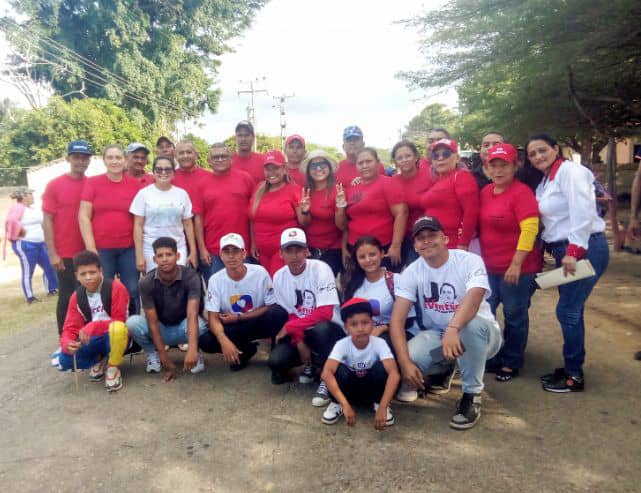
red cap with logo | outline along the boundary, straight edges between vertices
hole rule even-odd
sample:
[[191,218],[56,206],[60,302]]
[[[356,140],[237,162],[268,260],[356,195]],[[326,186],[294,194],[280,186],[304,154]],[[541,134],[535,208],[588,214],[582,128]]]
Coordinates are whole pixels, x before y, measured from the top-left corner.
[[271,164],[282,166],[286,165],[286,159],[283,153],[279,150],[273,150],[267,151],[264,155],[263,165],[265,166]]
[[440,146],[444,146],[448,148],[454,153],[458,153],[458,144],[456,140],[452,139],[441,139],[432,143],[430,148],[433,152],[436,148]]
[[292,141],[297,140],[301,143],[304,148],[306,145],[305,140],[301,135],[297,134],[293,134],[288,137],[287,138],[285,142],[285,147],[287,147]]
[[488,163],[494,159],[501,159],[512,164],[516,164],[517,160],[517,151],[513,145],[506,143],[500,143],[495,145],[488,150],[487,159]]

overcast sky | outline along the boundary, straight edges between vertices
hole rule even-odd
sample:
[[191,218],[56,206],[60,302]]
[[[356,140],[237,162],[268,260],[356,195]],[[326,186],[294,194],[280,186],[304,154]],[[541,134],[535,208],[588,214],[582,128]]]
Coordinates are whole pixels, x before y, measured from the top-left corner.
[[[240,38],[232,42],[236,52],[223,55],[216,86],[223,90],[218,113],[204,116],[193,131],[210,142],[221,140],[232,134],[236,122],[245,118],[249,95],[237,95],[238,90],[248,90],[248,84],[240,82],[261,79],[256,87],[268,89],[268,94],[257,94],[255,99],[257,132],[279,136],[279,115],[274,97],[283,94],[295,94],[286,103],[287,133],[301,133],[308,141],[340,147],[343,127],[355,124],[363,128],[366,144],[389,148],[398,138],[400,129],[429,102],[441,102],[453,107],[457,102],[454,91],[443,91],[427,98],[423,92],[410,92],[403,81],[394,78],[397,71],[418,68],[423,64],[418,48],[416,31],[393,22],[442,4],[442,0],[403,0],[398,2],[362,0],[272,0],[258,12],[250,29]],[[12,94],[0,84],[2,94]],[[192,129],[191,125],[181,126],[182,131]]]

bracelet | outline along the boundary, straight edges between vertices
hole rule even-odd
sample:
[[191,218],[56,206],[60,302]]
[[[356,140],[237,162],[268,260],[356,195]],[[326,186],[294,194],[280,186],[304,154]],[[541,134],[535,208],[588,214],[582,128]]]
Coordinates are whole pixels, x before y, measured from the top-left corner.
[[460,326],[452,325],[453,324],[449,324],[445,327],[448,328],[453,328],[457,330],[461,329],[460,328]]

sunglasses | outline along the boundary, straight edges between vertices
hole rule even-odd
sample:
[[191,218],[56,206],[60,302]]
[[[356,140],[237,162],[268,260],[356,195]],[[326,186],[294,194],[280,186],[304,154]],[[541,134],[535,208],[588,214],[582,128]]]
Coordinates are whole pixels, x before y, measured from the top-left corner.
[[326,161],[319,161],[321,162],[310,163],[309,165],[309,169],[312,170],[318,170],[322,169],[327,168],[329,167],[329,163]]
[[450,150],[452,149],[447,149],[447,148],[440,151],[436,150],[431,152],[431,156],[432,160],[439,160],[448,159],[454,153]]
[[174,168],[170,167],[156,167],[154,170],[155,173],[160,174],[170,174],[174,172]]

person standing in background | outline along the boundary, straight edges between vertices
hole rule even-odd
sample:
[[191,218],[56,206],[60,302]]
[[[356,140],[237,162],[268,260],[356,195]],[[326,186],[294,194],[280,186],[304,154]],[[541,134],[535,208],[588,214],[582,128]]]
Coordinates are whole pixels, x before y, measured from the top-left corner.
[[306,186],[306,177],[304,172],[300,169],[307,152],[304,138],[296,133],[288,137],[285,142],[285,154],[287,158],[287,171],[293,183],[294,183],[302,187]]
[[255,139],[254,127],[250,121],[243,120],[236,125],[235,130],[236,146],[237,150],[232,156],[232,165],[235,169],[244,171],[250,175],[256,185],[264,181],[265,179],[263,168],[264,155],[253,151],[253,147]]

